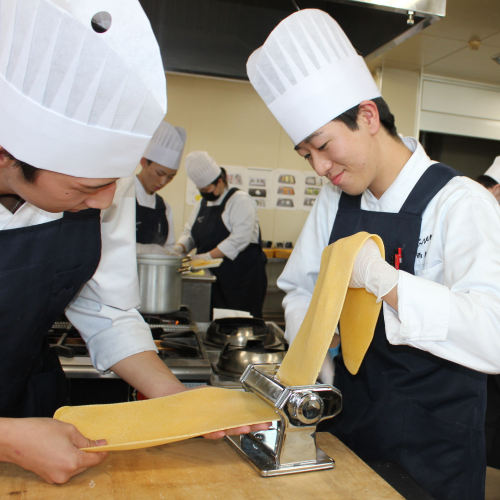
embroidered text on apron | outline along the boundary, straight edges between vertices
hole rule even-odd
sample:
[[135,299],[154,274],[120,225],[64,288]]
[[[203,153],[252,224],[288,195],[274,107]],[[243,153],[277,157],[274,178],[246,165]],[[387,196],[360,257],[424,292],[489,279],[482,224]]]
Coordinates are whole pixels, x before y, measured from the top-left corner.
[[[365,461],[379,460],[396,462],[437,500],[484,500],[485,462],[484,426],[486,387],[486,376],[482,374],[410,346],[394,346],[387,341],[383,315],[381,311],[372,343],[357,375],[353,376],[347,372],[340,356],[336,358],[335,384],[343,394],[343,411],[328,423],[329,430]],[[342,194],[337,214],[330,238],[330,243],[361,231],[378,234],[383,239],[386,251],[386,259],[389,263],[398,248],[402,248],[403,260],[400,269],[412,274],[419,244],[422,215],[430,200],[455,176],[460,174],[444,164],[435,164],[427,169],[410,194],[399,213],[372,212],[360,209],[361,197]]]

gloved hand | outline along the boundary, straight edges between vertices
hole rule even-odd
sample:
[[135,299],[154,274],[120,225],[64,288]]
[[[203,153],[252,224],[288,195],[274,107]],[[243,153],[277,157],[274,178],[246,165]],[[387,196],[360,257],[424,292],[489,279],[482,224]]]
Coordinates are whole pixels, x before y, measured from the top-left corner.
[[168,253],[172,255],[176,255],[181,257],[185,255],[186,253],[186,251],[183,245],[179,244],[176,244],[168,248]]
[[212,255],[211,257],[210,252],[206,252],[208,253],[198,254],[192,255],[192,261],[201,260],[206,261],[213,260]]
[[167,254],[167,250],[162,246],[155,244],[144,244],[136,243],[136,251],[138,255],[141,254],[154,254],[165,255]]
[[355,260],[354,265],[349,284],[350,288],[364,288],[370,293],[374,294],[377,298],[377,303],[381,301],[381,298],[391,291],[398,283],[399,272],[385,261],[382,257],[378,246],[373,239],[369,238],[365,243],[359,252]]

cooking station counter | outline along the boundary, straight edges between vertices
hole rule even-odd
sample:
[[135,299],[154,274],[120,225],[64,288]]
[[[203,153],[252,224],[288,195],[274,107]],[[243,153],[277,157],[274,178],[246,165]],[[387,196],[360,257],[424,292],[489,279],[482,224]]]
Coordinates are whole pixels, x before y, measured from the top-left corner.
[[[150,325],[160,356],[164,362],[181,381],[188,384],[207,384],[223,387],[241,389],[239,378],[245,366],[237,367],[237,372],[222,372],[217,368],[220,357],[224,350],[224,345],[230,337],[222,339],[222,343],[206,342],[206,333],[211,324],[210,322],[195,322],[190,309],[183,305],[179,312],[168,315],[144,315],[146,322]],[[99,379],[120,380],[118,376],[112,372],[102,374],[94,368],[84,342],[68,321],[56,322],[49,335],[49,342],[58,352],[60,361],[67,378],[71,380]],[[284,346],[280,350],[285,349],[284,333],[275,323],[269,322],[265,324],[265,332],[269,331],[273,341],[273,347],[277,344]],[[251,358],[252,362],[267,362],[266,353],[269,349],[252,347]],[[257,337],[251,330],[246,332],[251,342]],[[246,349],[246,340],[245,345],[239,346],[238,349]],[[260,322],[264,325],[263,320],[250,320]],[[237,352],[240,356],[245,353]]]

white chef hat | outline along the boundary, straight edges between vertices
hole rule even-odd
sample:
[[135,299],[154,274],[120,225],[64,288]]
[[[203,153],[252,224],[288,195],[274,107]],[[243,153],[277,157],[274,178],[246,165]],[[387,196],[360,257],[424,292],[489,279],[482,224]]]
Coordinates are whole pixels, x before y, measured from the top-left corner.
[[158,45],[146,16],[137,0],[0,0],[0,145],[17,159],[36,167],[74,176],[93,178],[124,177],[132,174],[154,132],[166,113],[166,82]]
[[143,156],[149,160],[171,169],[178,170],[187,136],[184,128],[180,127],[175,127],[163,120],[154,134]]
[[213,182],[218,178],[221,173],[221,167],[216,163],[214,159],[209,156],[207,152],[203,151],[196,151],[188,154],[185,161],[186,171],[187,175],[191,179],[198,189],[204,188]]
[[488,168],[484,175],[491,177],[493,179],[498,183],[500,183],[500,156],[497,156],[494,161],[492,165]]
[[292,14],[280,23],[271,33],[264,44],[251,55],[247,63],[247,72],[251,83],[279,122],[296,145],[330,121],[364,100],[371,100],[381,95],[362,57],[358,55],[348,38],[334,19],[325,12],[315,9],[305,9]]

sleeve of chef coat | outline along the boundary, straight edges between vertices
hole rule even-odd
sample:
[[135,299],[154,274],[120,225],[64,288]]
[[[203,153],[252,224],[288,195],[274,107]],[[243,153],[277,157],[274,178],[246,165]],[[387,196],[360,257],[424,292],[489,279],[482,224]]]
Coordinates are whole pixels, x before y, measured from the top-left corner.
[[168,224],[168,232],[167,239],[164,245],[165,249],[166,248],[172,247],[175,243],[175,236],[173,216],[173,211],[169,204],[165,201],[166,209],[166,217]]
[[106,372],[111,366],[125,358],[141,352],[157,350],[149,327],[136,309],[140,304],[135,246],[135,189],[133,177],[117,181],[117,188],[112,205],[101,213],[101,229],[102,249],[101,260],[95,274],[68,308],[65,315],[80,333],[87,344],[93,364],[102,373]]
[[199,201],[194,207],[188,220],[185,224],[181,235],[177,243],[181,244],[185,247],[187,252],[188,252],[195,247],[195,243],[193,237],[192,239],[191,230],[194,224],[200,209],[201,202]]
[[236,192],[230,199],[222,216],[223,221],[230,233],[228,237],[218,244],[217,247],[225,256],[232,260],[251,243],[257,220],[257,210],[255,202],[252,197],[243,192]]
[[478,371],[488,373],[500,373],[500,209],[496,200],[483,189],[468,179],[458,178],[450,182],[463,184],[447,200],[435,206],[436,220],[431,245],[439,245],[440,255],[416,276],[400,271],[398,287],[398,313],[383,302],[387,339],[393,344],[407,344]]

